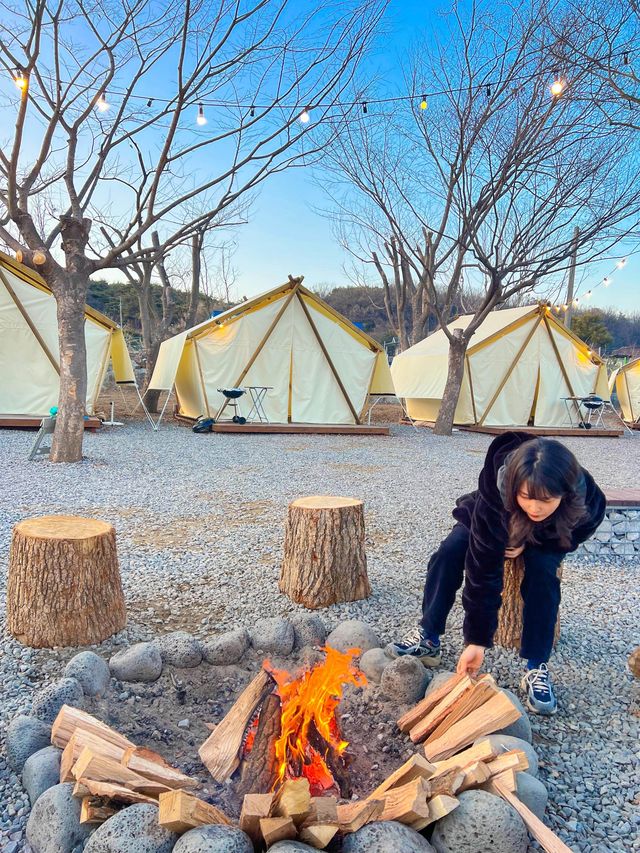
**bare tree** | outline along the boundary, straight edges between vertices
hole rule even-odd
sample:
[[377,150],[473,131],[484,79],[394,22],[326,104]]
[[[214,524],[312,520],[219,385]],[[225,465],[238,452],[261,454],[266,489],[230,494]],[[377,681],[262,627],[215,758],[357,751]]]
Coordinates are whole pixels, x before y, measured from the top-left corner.
[[[204,224],[216,225],[225,212],[274,172],[313,161],[328,137],[318,132],[330,115],[347,122],[352,79],[383,12],[387,0],[353,0],[319,5],[308,0],[235,0],[131,0],[33,0],[24,6],[5,7],[0,25],[0,66],[13,75],[20,94],[0,105],[15,115],[14,131],[0,130],[0,239],[43,275],[57,299],[60,349],[60,407],[51,457],[55,462],[81,459],[86,383],[83,307],[90,275],[104,269],[122,269],[138,261],[146,271],[175,246],[188,245]],[[305,107],[311,119],[306,125],[297,121]],[[157,246],[144,237],[157,230]]]
[[[555,78],[561,44],[555,41],[544,4],[514,8],[474,5],[465,17],[457,7],[448,17],[449,36],[435,35],[416,52],[406,76],[409,92],[423,93],[425,80],[437,81],[441,91],[421,110],[419,93],[412,107],[376,115],[372,109],[352,122],[332,146],[330,160],[334,183],[329,187],[339,215],[350,231],[350,250],[365,262],[376,263],[391,234],[397,253],[425,287],[424,303],[434,312],[449,341],[448,379],[434,431],[450,435],[463,376],[467,344],[489,312],[517,295],[555,286],[571,261],[574,227],[579,226],[579,264],[603,255],[637,223],[640,210],[640,176],[627,129],[609,122],[598,105],[592,68],[582,62],[573,68],[569,54],[564,58],[562,80]],[[464,330],[446,328],[464,277],[482,298],[474,303],[472,320]]]

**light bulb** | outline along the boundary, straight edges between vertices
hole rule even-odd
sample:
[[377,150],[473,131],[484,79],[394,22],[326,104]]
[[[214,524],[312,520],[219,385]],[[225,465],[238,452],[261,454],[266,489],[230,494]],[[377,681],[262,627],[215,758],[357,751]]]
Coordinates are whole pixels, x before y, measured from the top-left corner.
[[586,299],[590,299],[592,294],[592,291],[590,290],[585,294],[585,297]]
[[21,68],[16,68],[13,79],[16,86],[22,91],[23,91],[27,88],[28,82],[26,77],[23,72]]
[[566,312],[568,308],[568,305],[563,303],[562,310]]
[[428,105],[426,95],[422,95],[421,101],[419,106],[421,110],[426,110]]
[[306,107],[302,112],[299,117],[299,121],[304,124],[309,123],[310,119],[309,107]]
[[579,304],[579,300],[580,299],[576,298],[573,301],[574,306]]
[[565,86],[564,80],[557,78],[552,84],[550,88],[551,92],[554,97],[558,97],[563,93]]
[[611,284],[611,280],[609,277],[605,277],[603,281],[604,286],[607,287]]
[[197,120],[197,124],[201,126],[206,125],[207,120],[204,114],[204,110],[201,102],[198,106],[198,112],[196,122]]
[[590,348],[587,353],[590,358],[592,354],[592,350]]
[[623,258],[617,262],[617,267],[621,269],[622,268],[626,265],[626,258]]
[[106,99],[106,91],[104,90],[99,94],[95,104],[100,112],[105,112],[109,109],[109,105]]

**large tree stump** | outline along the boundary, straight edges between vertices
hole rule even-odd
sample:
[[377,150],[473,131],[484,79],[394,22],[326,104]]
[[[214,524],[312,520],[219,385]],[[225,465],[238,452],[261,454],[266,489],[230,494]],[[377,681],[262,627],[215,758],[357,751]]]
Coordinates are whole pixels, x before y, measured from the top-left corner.
[[9,562],[7,600],[7,620],[9,632],[21,642],[33,647],[74,646],[98,643],[122,629],[126,623],[126,612],[117,558],[115,532],[112,525],[99,520],[63,515],[27,519],[14,526]]
[[[495,637],[495,643],[506,648],[519,649],[521,644],[524,602],[520,593],[521,582],[524,576],[524,559],[520,556],[514,560],[506,558],[504,562],[504,572],[502,600],[498,618],[498,627]],[[560,618],[558,614],[554,634],[554,649],[560,637]],[[562,565],[558,570],[558,577],[562,579]]]
[[364,513],[363,502],[352,498],[325,496],[312,496],[293,501],[289,506],[285,531],[284,554],[279,583],[280,590],[294,601],[312,609],[324,607],[337,603],[364,599],[372,593],[367,574],[364,540]]

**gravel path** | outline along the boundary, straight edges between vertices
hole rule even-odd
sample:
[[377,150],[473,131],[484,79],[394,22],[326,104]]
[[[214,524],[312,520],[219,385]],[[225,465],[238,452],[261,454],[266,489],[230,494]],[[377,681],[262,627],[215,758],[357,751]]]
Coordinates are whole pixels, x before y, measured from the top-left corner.
[[[256,617],[283,615],[296,609],[277,589],[284,514],[289,500],[306,493],[337,493],[365,498],[369,568],[374,594],[367,602],[332,607],[322,615],[330,627],[345,617],[367,619],[388,640],[416,622],[427,557],[452,525],[450,511],[456,496],[473,488],[491,437],[461,432],[448,439],[406,427],[392,427],[392,437],[228,435],[197,436],[170,422],[155,434],[142,422],[86,436],[86,461],[73,467],[25,461],[34,434],[4,431],[0,435],[0,612],[3,616],[7,559],[12,525],[23,517],[47,513],[75,513],[103,518],[115,524],[130,623],[120,642],[182,628],[203,636],[253,621]],[[639,643],[639,563],[573,557],[568,562],[563,581],[562,642],[551,663],[561,704],[556,718],[533,719],[534,741],[542,760],[541,776],[550,790],[549,822],[575,851],[640,851],[640,756],[638,687],[625,668],[626,655]],[[62,673],[57,653],[24,649],[3,633],[0,643],[0,674],[5,692],[0,701],[0,737],[12,716],[29,705],[33,687]],[[578,439],[565,442],[603,487],[637,487],[640,477],[640,439]],[[29,805],[19,783],[0,756],[0,837],[19,851]],[[514,654],[493,649],[487,656],[488,667],[503,686],[518,689],[522,665]],[[444,666],[452,668],[460,648],[461,610],[456,604],[445,646]]]

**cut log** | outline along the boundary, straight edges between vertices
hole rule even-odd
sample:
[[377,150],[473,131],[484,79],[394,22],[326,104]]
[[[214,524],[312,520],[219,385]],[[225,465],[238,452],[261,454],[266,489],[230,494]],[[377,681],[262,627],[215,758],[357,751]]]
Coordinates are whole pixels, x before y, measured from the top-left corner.
[[362,501],[351,498],[324,496],[313,496],[293,501],[289,506],[285,529],[284,552],[279,584],[280,590],[295,602],[312,609],[324,607],[337,603],[363,599],[371,596],[371,588],[368,580],[365,547],[364,507]]
[[333,824],[338,822],[337,801],[336,797],[326,796],[321,797],[312,797],[308,814],[304,821],[303,826],[317,824]]
[[418,821],[411,827],[417,831],[421,831],[431,824],[445,816],[458,807],[459,801],[454,797],[442,794],[434,797],[429,800],[429,817]]
[[384,802],[381,800],[371,800],[367,799],[346,804],[338,804],[337,808],[339,828],[341,832],[346,833],[355,832],[367,823],[378,820],[384,809]]
[[79,646],[99,643],[121,630],[126,625],[126,612],[117,557],[115,531],[111,524],[94,519],[60,515],[26,519],[14,526],[10,553],[7,586],[7,627],[9,632],[25,645],[38,648],[51,648],[55,646]]
[[393,820],[409,825],[429,817],[429,809],[427,799],[430,794],[429,781],[419,777],[404,785],[390,789],[382,795],[384,807],[379,820]]
[[[494,640],[494,644],[513,649],[520,649],[522,632],[524,603],[520,591],[524,573],[524,558],[520,556],[512,560],[507,558],[504,562],[502,601],[498,616],[498,626]],[[560,634],[560,619],[558,614],[554,631],[553,647],[557,646]],[[561,580],[563,570],[561,565],[556,572]]]
[[517,778],[515,770],[506,770],[490,778],[482,787],[485,790],[489,790],[487,786],[489,782],[493,781],[502,783],[506,788],[512,792],[517,792]]
[[463,767],[464,778],[462,783],[458,790],[460,792],[479,786],[485,783],[492,775],[487,765],[483,762],[476,762]]
[[87,795],[82,798],[80,820],[80,824],[101,824],[115,814],[118,810],[114,805],[110,805],[108,801],[98,797]]
[[299,839],[304,843],[316,849],[324,849],[331,841],[338,831],[338,826],[335,822],[334,824],[316,824],[304,827],[300,830]]
[[271,816],[278,817],[290,817],[296,825],[301,824],[310,811],[311,801],[309,780],[304,777],[285,781],[275,795],[272,807]]
[[492,678],[488,676],[488,680],[481,679],[470,691],[464,693],[454,704],[447,715],[427,738],[427,742],[434,740],[442,735],[457,722],[467,717],[470,713],[478,708],[499,691]]
[[271,791],[276,781],[277,773],[277,765],[275,749],[275,743],[280,736],[281,728],[281,703],[277,693],[273,692],[265,699],[260,710],[258,725],[252,747],[242,762],[240,792],[254,792],[259,793]]
[[415,743],[419,743],[425,740],[446,717],[459,699],[460,699],[474,689],[474,683],[469,676],[464,676],[461,680],[457,682],[442,700],[432,708],[432,710],[413,726],[409,733],[411,740]]
[[148,779],[113,759],[97,754],[86,746],[80,754],[72,769],[72,775],[77,781],[88,779],[100,782],[107,782],[126,787],[130,789],[156,798],[163,792],[170,790],[166,785]]
[[500,796],[515,809],[523,820],[530,833],[540,844],[547,853],[573,853],[536,815],[521,802],[519,798],[502,783],[494,779],[487,783],[487,789]]
[[381,795],[390,789],[407,783],[416,778],[422,778],[427,779],[432,776],[435,770],[435,766],[429,762],[421,754],[415,754],[391,774],[371,793],[367,799],[379,799]]
[[135,748],[135,744],[131,741],[93,716],[77,708],[67,705],[63,705],[58,714],[52,726],[51,739],[52,744],[60,748],[64,749],[74,733],[79,729],[94,735],[102,740],[121,747],[124,749]]
[[525,751],[515,749],[502,753],[486,765],[493,777],[507,770],[512,770],[515,772],[528,770],[529,764]]
[[151,803],[157,805],[157,799],[138,792],[134,792],[123,786],[105,782],[99,782],[94,780],[80,779],[74,787],[73,795],[77,797],[83,797],[89,794],[94,796],[129,804],[142,803]]
[[464,782],[465,776],[463,769],[458,767],[453,767],[439,775],[432,777],[429,781],[431,796],[444,795],[452,796],[459,791]]
[[74,733],[68,741],[61,754],[60,767],[60,774],[59,779],[60,783],[65,783],[74,781],[74,777],[72,773],[72,768],[81,750],[76,744],[76,737]]
[[435,761],[450,757],[479,738],[504,728],[514,722],[520,717],[520,713],[505,693],[499,692],[463,720],[456,723],[441,737],[425,745],[425,754],[428,760]]
[[282,840],[289,839],[295,839],[297,835],[296,827],[292,819],[287,817],[271,817],[260,819],[259,823],[260,827],[260,831],[267,848]]
[[404,714],[397,722],[397,724],[401,731],[407,733],[448,695],[456,686],[461,681],[469,677],[464,674],[458,674],[456,673],[438,688],[432,691],[416,705]]
[[240,762],[240,752],[245,732],[258,707],[272,691],[274,683],[270,676],[262,669],[259,674],[247,685],[223,720],[217,725],[215,730],[200,747],[199,752],[201,759],[215,780],[221,784],[236,770]]
[[239,823],[240,828],[248,835],[257,847],[262,843],[262,834],[260,828],[260,820],[269,817],[274,797],[272,793],[248,794],[244,797]]
[[438,761],[434,763],[435,770],[433,775],[436,777],[454,768],[462,768],[471,763],[478,761],[488,762],[494,759],[499,753],[499,749],[493,746],[487,738],[477,743],[445,760]]
[[219,809],[182,790],[176,790],[163,793],[159,798],[159,814],[158,821],[161,826],[174,832],[181,834],[193,828],[204,825],[217,824],[232,826],[233,822]]

